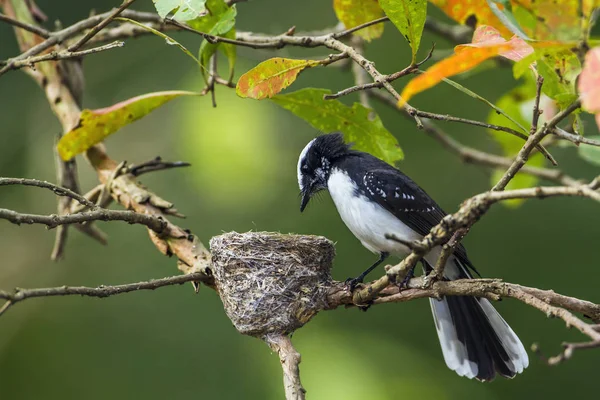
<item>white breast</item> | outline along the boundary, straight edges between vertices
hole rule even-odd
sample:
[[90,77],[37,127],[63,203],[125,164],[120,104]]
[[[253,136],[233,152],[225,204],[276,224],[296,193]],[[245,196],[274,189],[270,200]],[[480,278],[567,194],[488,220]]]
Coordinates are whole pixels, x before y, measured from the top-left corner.
[[346,173],[338,169],[334,168],[331,172],[328,182],[328,189],[342,219],[349,229],[361,242],[366,248],[375,253],[386,252],[398,256],[404,256],[410,252],[407,247],[397,242],[385,238],[385,234],[392,234],[404,240],[409,241],[421,239],[422,237],[389,212],[376,203],[371,201],[365,196],[356,193],[357,186]]

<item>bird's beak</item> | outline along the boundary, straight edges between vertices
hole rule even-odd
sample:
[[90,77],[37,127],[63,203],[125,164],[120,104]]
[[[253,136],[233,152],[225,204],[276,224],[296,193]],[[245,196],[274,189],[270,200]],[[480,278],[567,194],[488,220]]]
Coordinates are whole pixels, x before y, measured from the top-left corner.
[[310,200],[311,195],[310,194],[310,190],[303,190],[302,193],[302,197],[300,209],[300,212],[303,212]]

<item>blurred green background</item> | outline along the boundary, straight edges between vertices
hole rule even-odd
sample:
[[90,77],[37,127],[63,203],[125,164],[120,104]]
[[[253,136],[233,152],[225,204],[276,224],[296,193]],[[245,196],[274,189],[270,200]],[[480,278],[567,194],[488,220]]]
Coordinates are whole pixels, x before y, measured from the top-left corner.
[[[17,305],[0,318],[0,397],[18,399],[118,399],[209,398],[279,399],[283,397],[279,360],[260,340],[239,335],[225,316],[219,298],[206,287],[196,296],[190,284],[102,299],[72,297],[33,299]],[[159,155],[166,159],[191,161],[192,168],[146,175],[141,180],[157,193],[175,203],[188,219],[178,222],[195,233],[205,242],[224,231],[261,230],[325,235],[338,244],[333,276],[341,280],[358,274],[375,259],[344,226],[327,194],[300,215],[295,168],[300,149],[317,134],[309,125],[269,102],[238,99],[233,90],[217,87],[217,109],[212,109],[209,97],[178,99],[106,140],[113,159],[140,163]],[[530,352],[531,364],[525,375],[484,384],[458,377],[444,365],[427,300],[371,308],[366,314],[353,309],[322,313],[293,336],[302,357],[301,372],[310,399],[445,399],[562,398],[597,393],[598,351],[579,352],[568,362],[551,369]],[[597,248],[600,229],[597,204],[578,198],[533,200],[514,210],[496,205],[465,239],[473,263],[485,275],[599,302]],[[0,220],[0,288],[116,284],[178,274],[174,260],[161,256],[152,246],[143,227],[116,223],[99,223],[110,236],[109,247],[103,247],[71,229],[65,260],[54,264],[49,259],[55,233],[38,226],[15,226]],[[86,58],[85,108],[102,107],[150,91],[177,89],[200,90],[203,78],[191,60],[158,37],[127,40],[126,47]],[[0,175],[55,180],[51,147],[59,126],[39,88],[23,72],[11,72],[0,78]],[[463,164],[416,128],[414,123],[378,103],[372,103],[388,129],[397,137],[407,156],[399,167],[423,186],[449,212],[468,196],[488,189],[491,170]],[[238,29],[277,34],[294,25],[301,31],[333,26],[337,23],[329,1],[267,1],[238,4]],[[577,332],[566,330],[563,323],[515,301],[506,300],[496,305],[528,347],[536,341],[548,355],[559,351],[562,340],[584,340]],[[418,96],[412,104],[425,110],[484,120],[488,109],[444,84]],[[388,23],[383,38],[368,45],[366,54],[386,74],[408,65],[410,51],[403,37]],[[54,213],[56,200],[49,192],[33,188],[3,187],[0,191],[0,207],[35,213]],[[38,0],[38,4],[50,17],[47,27],[59,18],[65,26],[87,16],[90,6],[103,11],[120,2],[99,0],[88,2]],[[485,71],[461,82],[492,101],[516,85],[509,69]],[[339,90],[353,84],[349,70],[332,66],[304,72],[291,90],[309,86]],[[463,125],[444,125],[447,132],[464,143],[489,151],[499,151],[485,130]],[[574,148],[553,150],[562,168],[578,178],[597,176],[599,170],[578,159]],[[275,52],[238,49],[237,76]],[[0,24],[0,60],[18,54],[11,27]],[[277,55],[311,58],[327,55],[324,49],[285,49]],[[98,181],[83,159],[79,160],[82,188],[92,188]],[[173,35],[192,49],[198,49],[200,39],[185,33]],[[433,40],[441,48],[451,47],[443,38],[424,35],[423,52]],[[150,0],[137,1],[137,9],[153,10]]]

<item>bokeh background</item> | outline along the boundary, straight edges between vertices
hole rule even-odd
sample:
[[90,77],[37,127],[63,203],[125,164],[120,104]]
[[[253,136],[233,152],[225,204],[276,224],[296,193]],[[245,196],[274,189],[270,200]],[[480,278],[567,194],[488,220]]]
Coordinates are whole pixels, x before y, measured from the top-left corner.
[[[279,399],[283,397],[279,360],[260,340],[239,335],[226,317],[216,293],[205,288],[195,295],[190,284],[102,299],[72,297],[35,299],[20,303],[0,318],[0,398],[10,399],[127,399],[134,398]],[[238,99],[233,90],[217,87],[217,109],[212,109],[209,98],[186,98],[176,100],[106,140],[112,158],[140,163],[161,154],[165,159],[190,161],[193,167],[144,176],[142,181],[158,194],[175,203],[188,219],[178,222],[195,232],[205,243],[220,232],[258,230],[324,235],[338,243],[333,275],[341,280],[359,273],[374,260],[344,226],[327,194],[300,215],[295,168],[300,149],[318,133],[303,121],[269,102]],[[530,352],[531,364],[526,373],[512,380],[499,379],[487,385],[459,377],[445,367],[426,300],[375,307],[365,313],[352,309],[321,313],[292,338],[302,355],[301,375],[310,399],[504,399],[584,397],[597,393],[598,351],[578,352],[570,362],[550,369]],[[598,256],[599,221],[597,204],[578,198],[531,200],[515,210],[496,205],[464,240],[474,263],[482,274],[600,302]],[[15,226],[0,220],[0,288],[116,284],[178,274],[173,260],[162,256],[153,248],[143,228],[119,223],[99,223],[110,236],[109,247],[103,247],[71,229],[65,260],[54,264],[49,259],[55,233],[38,226]],[[172,89],[201,90],[202,78],[193,62],[160,38],[150,36],[126,41],[126,47],[86,58],[85,108],[103,107],[142,93]],[[39,88],[23,72],[11,72],[0,78],[0,175],[55,180],[51,147],[59,126]],[[490,170],[462,163],[392,110],[373,102],[386,127],[397,137],[407,156],[399,167],[423,186],[448,211],[454,210],[464,198],[488,189]],[[294,25],[301,31],[330,27],[337,23],[329,1],[262,1],[238,4],[238,29],[277,34]],[[550,355],[560,350],[561,341],[585,339],[576,332],[566,330],[563,323],[515,301],[506,300],[496,305],[528,347],[535,342]],[[488,108],[443,84],[415,98],[414,105],[420,108],[484,121]],[[383,38],[368,45],[367,55],[383,73],[395,72],[408,64],[410,51],[403,37],[388,23]],[[54,213],[56,200],[52,194],[36,188],[3,187],[0,191],[0,207],[35,213]],[[87,16],[91,5],[98,10],[109,9],[119,1],[98,0],[88,2],[37,0],[49,17],[48,27],[58,18],[65,26]],[[461,82],[492,101],[516,85],[509,69],[491,70],[466,78]],[[329,67],[305,71],[291,89],[309,86],[339,90],[353,83],[348,69]],[[462,142],[491,152],[500,150],[485,130],[463,125],[444,125],[446,130]],[[553,150],[562,168],[576,177],[591,178],[599,170],[579,160],[573,147]],[[237,76],[274,52],[238,49]],[[0,24],[0,60],[18,54],[11,27]],[[288,49],[279,50],[281,57],[325,57],[326,49]],[[82,187],[87,190],[98,182],[90,168],[79,160]],[[192,49],[197,49],[201,41],[187,33],[173,35]],[[423,48],[435,40],[439,48],[452,47],[444,39],[425,34]],[[137,9],[153,10],[150,0],[137,1]]]

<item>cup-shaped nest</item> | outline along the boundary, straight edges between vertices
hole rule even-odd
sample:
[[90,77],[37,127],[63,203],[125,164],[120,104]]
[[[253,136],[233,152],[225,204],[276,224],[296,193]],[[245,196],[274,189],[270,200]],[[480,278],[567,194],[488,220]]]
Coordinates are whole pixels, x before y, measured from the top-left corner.
[[261,337],[271,333],[289,334],[308,322],[318,311],[326,307],[326,295],[331,282],[330,269],[335,253],[334,244],[324,237],[260,232],[237,233],[233,232],[214,237],[210,242],[215,283],[227,314],[238,331],[244,334]]

